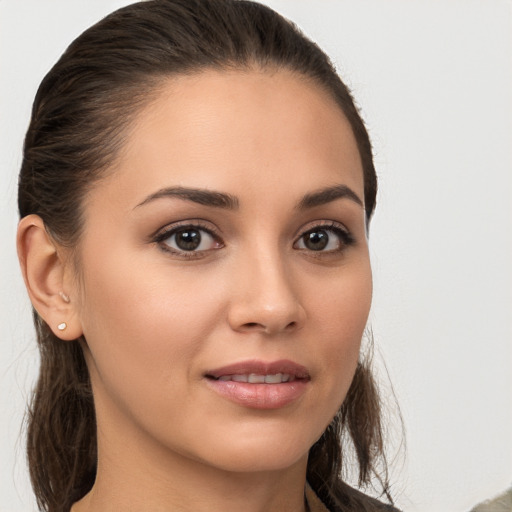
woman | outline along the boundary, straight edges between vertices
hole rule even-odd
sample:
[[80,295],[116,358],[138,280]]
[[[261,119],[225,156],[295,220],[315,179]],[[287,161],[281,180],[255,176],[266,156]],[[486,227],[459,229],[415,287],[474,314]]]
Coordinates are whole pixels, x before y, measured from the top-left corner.
[[[376,177],[367,133],[350,94],[321,50],[270,9],[250,2],[219,0],[153,0],[122,8],[85,32],[72,44],[43,81],[35,99],[20,176],[18,250],[25,282],[33,305],[41,357],[41,371],[29,416],[28,453],[32,482],[40,508],[47,511],[168,510],[393,510],[347,485],[340,477],[350,464],[358,466],[360,486],[379,478],[383,495],[390,499],[385,469],[378,396],[369,370],[358,353],[371,302],[372,285],[367,242],[368,225],[375,206]],[[356,456],[350,460],[350,443]]]

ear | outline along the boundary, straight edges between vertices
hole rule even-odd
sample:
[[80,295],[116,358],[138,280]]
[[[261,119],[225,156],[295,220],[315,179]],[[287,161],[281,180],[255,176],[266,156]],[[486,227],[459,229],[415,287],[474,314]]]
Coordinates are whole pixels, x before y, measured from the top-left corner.
[[69,273],[67,266],[68,261],[64,256],[65,251],[62,247],[59,254],[59,248],[46,231],[43,220],[38,215],[29,215],[20,220],[17,235],[17,244],[18,256],[24,280],[32,305],[49,326],[55,335],[64,340],[72,340],[78,338],[83,334],[82,327],[77,314],[75,302],[66,287],[71,285],[66,278]]

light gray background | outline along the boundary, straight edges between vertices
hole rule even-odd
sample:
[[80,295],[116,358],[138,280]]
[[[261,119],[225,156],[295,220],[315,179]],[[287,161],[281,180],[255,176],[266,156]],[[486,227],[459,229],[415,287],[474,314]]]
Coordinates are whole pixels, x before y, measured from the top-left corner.
[[[375,278],[375,294],[371,320],[376,340],[379,366],[386,364],[401,407],[407,433],[406,457],[399,455],[393,466],[394,489],[398,505],[408,512],[461,512],[512,484],[512,263],[512,43],[512,2],[504,0],[267,0],[268,4],[294,20],[333,57],[343,77],[353,89],[373,139],[380,183],[379,204],[370,234]],[[0,0],[0,275],[0,512],[34,511],[26,473],[20,425],[27,396],[37,373],[37,358],[29,306],[17,266],[14,244],[16,224],[16,183],[22,143],[35,90],[42,77],[74,37],[100,17],[129,1],[99,0]],[[396,419],[391,434],[395,448],[398,444]]]

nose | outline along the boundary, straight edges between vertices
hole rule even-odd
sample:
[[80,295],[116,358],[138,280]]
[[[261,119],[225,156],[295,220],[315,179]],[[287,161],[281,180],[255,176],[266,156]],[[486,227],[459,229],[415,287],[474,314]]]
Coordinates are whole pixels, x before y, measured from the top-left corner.
[[259,332],[266,335],[270,335],[293,332],[302,328],[306,317],[306,313],[297,290],[298,284],[279,256],[254,257],[241,265],[232,277],[235,289],[232,298],[228,314],[228,321],[232,329],[239,332]]

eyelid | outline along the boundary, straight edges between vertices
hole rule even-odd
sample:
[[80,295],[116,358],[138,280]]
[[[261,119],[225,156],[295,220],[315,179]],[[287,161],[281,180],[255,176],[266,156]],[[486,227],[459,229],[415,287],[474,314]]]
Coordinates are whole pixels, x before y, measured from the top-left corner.
[[214,249],[210,249],[195,251],[183,251],[172,248],[162,242],[182,230],[188,229],[195,229],[206,232],[210,236],[218,243],[223,247],[224,243],[220,235],[219,230],[204,221],[200,219],[188,219],[169,224],[159,229],[150,236],[150,242],[158,244],[162,250],[168,253],[185,258],[195,258],[200,257]]
[[342,223],[337,221],[331,220],[315,220],[317,221],[312,221],[300,227],[295,236],[296,241],[306,233],[312,230],[317,229],[332,229],[342,231],[348,235],[352,236],[350,230]]
[[[317,255],[341,252],[348,247],[355,244],[356,240],[348,228],[342,223],[331,220],[319,220],[317,221],[313,221],[302,226],[298,234],[295,238],[294,244],[294,248],[306,234],[312,231],[318,230],[333,231],[340,239],[342,247],[336,250],[320,251],[310,251],[318,253]],[[300,250],[308,251],[308,249],[297,249]]]

